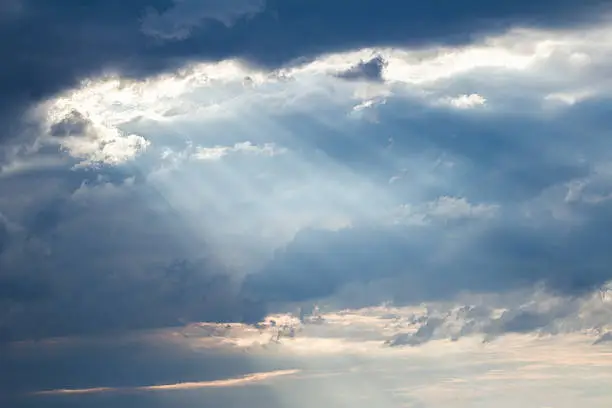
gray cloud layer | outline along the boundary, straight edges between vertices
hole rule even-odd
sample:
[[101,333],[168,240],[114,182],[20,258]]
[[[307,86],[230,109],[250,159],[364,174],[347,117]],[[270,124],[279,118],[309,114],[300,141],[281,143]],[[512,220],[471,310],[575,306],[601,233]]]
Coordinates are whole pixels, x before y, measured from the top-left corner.
[[[100,165],[94,169],[30,171],[0,180],[0,189],[11,193],[0,197],[0,324],[3,340],[174,325],[188,320],[254,321],[264,316],[269,303],[309,300],[334,295],[348,284],[394,279],[393,297],[400,303],[449,297],[463,291],[501,291],[540,282],[565,295],[581,294],[610,279],[607,228],[611,217],[604,200],[595,204],[582,199],[567,205],[586,221],[572,229],[551,222],[535,226],[519,218],[516,206],[569,180],[588,178],[608,145],[595,137],[577,139],[569,124],[581,123],[597,128],[606,123],[609,100],[591,101],[568,109],[565,117],[552,120],[500,115],[476,116],[404,100],[389,102],[377,117],[388,128],[370,130],[366,140],[348,137],[312,119],[289,115],[277,118],[279,127],[293,123],[299,147],[309,153],[320,152],[340,165],[324,167],[313,160],[307,171],[330,171],[347,190],[362,188],[354,179],[378,182],[397,166],[394,160],[434,150],[460,159],[445,183],[420,194],[421,213],[432,210],[440,196],[469,197],[474,203],[505,203],[502,221],[488,215],[481,220],[470,211],[450,220],[442,214],[409,214],[406,218],[422,216],[426,224],[373,227],[366,222],[347,228],[303,231],[242,285],[236,272],[216,259],[216,248],[207,241],[207,224],[199,218],[215,218],[222,209],[210,207],[189,219],[174,209],[156,189],[149,173],[155,166],[144,161],[139,167]],[[500,30],[512,24],[559,26],[583,24],[598,17],[593,12],[602,2],[547,1],[428,3],[360,1],[349,6],[341,2],[317,1],[234,1],[227,7],[211,2],[92,1],[54,4],[32,1],[1,3],[8,11],[0,21],[0,35],[11,40],[0,45],[0,59],[7,62],[0,71],[0,154],[10,156],[39,136],[36,118],[19,118],[29,106],[77,84],[79,80],[106,72],[118,72],[130,78],[141,78],[195,61],[237,57],[270,69],[332,51],[364,46],[469,42],[475,34]],[[92,121],[76,110],[52,125],[49,137],[60,141],[72,136],[92,136]],[[385,60],[376,58],[339,73],[338,77],[382,83]],[[274,190],[254,167],[247,167],[231,182],[262,186],[264,194],[275,194]],[[589,182],[583,193],[605,198],[609,185]],[[221,186],[198,167],[185,177]],[[408,188],[395,182],[392,197],[401,203]],[[286,160],[284,168],[272,168],[272,173],[283,174],[299,161]],[[554,144],[561,152],[541,159],[541,153]],[[313,205],[334,206],[318,196],[309,198]],[[244,213],[255,204],[239,196]],[[190,185],[184,195],[195,196],[197,189]],[[375,195],[365,188],[356,197]],[[574,160],[578,152],[592,161]],[[408,177],[405,184],[416,185],[418,180]],[[324,195],[340,188],[332,183]],[[216,179],[225,181],[222,166]],[[147,160],[163,152],[153,151]]]

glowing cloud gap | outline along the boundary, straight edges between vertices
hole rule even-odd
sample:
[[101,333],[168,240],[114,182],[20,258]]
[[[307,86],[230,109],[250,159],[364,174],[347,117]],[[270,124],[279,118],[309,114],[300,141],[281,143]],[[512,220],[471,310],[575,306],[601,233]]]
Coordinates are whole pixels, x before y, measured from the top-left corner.
[[186,390],[206,388],[219,388],[226,387],[241,386],[264,381],[274,378],[296,374],[301,370],[293,369],[295,370],[283,370],[250,374],[242,377],[211,381],[189,382],[148,386],[132,387],[99,387],[79,389],[59,389],[35,392],[30,395],[73,395],[121,392],[165,391],[171,391]]

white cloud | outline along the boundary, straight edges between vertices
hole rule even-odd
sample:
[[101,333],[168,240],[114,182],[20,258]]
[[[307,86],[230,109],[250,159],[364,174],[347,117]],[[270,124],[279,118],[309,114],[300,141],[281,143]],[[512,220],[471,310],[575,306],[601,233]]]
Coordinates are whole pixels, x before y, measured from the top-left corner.
[[141,136],[133,134],[123,135],[116,129],[110,129],[98,128],[95,133],[91,133],[85,137],[81,136],[71,137],[65,139],[60,142],[61,146],[65,150],[72,156],[82,160],[79,164],[81,166],[88,166],[102,164],[116,165],[127,161],[133,158],[148,147],[150,142]]
[[73,389],[57,389],[33,392],[33,395],[70,395],[110,393],[135,392],[170,391],[192,390],[208,388],[216,388],[237,387],[255,383],[266,382],[276,378],[298,374],[301,370],[277,370],[277,371],[254,373],[237,378],[229,378],[220,380],[189,382],[182,382],[171,384],[163,384],[133,387],[104,387]]
[[557,92],[546,95],[544,98],[547,101],[556,102],[560,102],[567,105],[573,105],[596,95],[598,92],[591,90],[577,90],[575,91],[561,92]]
[[434,201],[427,204],[427,209],[426,211],[429,216],[447,219],[470,218],[489,218],[495,216],[499,208],[499,205],[489,204],[470,204],[465,197],[455,197],[443,196]]
[[79,167],[95,166],[100,164],[117,165],[132,159],[147,148],[150,144],[149,140],[142,136],[136,134],[124,132],[112,124],[106,123],[100,113],[93,110],[80,110],[78,100],[73,101],[69,95],[65,100],[63,97],[43,105],[45,118],[43,123],[44,135],[41,139],[43,145],[47,144],[58,145],[71,156],[80,160]]
[[278,147],[272,143],[267,143],[261,146],[255,145],[248,141],[246,142],[238,143],[232,146],[197,147],[192,157],[199,160],[218,160],[232,153],[242,153],[255,155],[274,156],[285,153],[287,149]]
[[377,106],[386,104],[386,100],[381,98],[376,98],[374,99],[367,99],[359,103],[352,108],[350,115],[354,117],[363,119],[374,123],[378,123],[379,119],[376,110]]
[[406,223],[415,225],[423,225],[435,220],[447,221],[465,219],[489,219],[495,217],[498,213],[500,206],[496,204],[490,204],[484,203],[472,204],[464,197],[441,196],[434,200],[421,204],[416,205],[412,204],[403,204],[397,211],[395,217],[395,222]]
[[451,97],[443,98],[440,102],[454,107],[460,109],[467,109],[485,105],[487,99],[477,94],[465,94],[455,97]]
[[193,157],[202,160],[218,160],[227,155],[234,148],[225,146],[218,146],[216,147],[204,148],[202,147],[198,148],[196,152]]

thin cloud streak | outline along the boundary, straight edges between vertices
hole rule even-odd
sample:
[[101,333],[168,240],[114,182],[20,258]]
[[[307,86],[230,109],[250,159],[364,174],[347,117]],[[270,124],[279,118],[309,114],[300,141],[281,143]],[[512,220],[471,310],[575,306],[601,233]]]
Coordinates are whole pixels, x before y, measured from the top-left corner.
[[292,370],[282,370],[267,372],[256,373],[237,378],[230,378],[221,380],[192,382],[133,387],[98,387],[78,389],[58,389],[33,392],[29,395],[37,396],[60,395],[75,395],[88,394],[111,393],[125,393],[155,391],[172,391],[189,390],[207,388],[218,388],[242,386],[266,381],[275,378],[298,374],[301,370],[294,369]]

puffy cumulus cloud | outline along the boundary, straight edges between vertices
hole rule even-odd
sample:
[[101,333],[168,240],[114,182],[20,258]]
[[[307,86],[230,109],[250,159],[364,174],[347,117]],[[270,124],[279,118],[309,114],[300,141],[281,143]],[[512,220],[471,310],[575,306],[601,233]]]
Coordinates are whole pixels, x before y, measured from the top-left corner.
[[57,121],[49,126],[47,143],[58,144],[74,158],[82,160],[78,165],[82,166],[103,165],[101,164],[116,165],[134,157],[148,146],[149,142],[141,136],[133,134],[123,135],[115,128],[107,128],[103,126],[97,125],[78,111],[73,110]]
[[466,109],[484,105],[487,100],[481,96],[477,94],[470,94],[468,95],[464,94],[456,97],[449,97],[445,98],[440,101],[442,103],[448,104],[459,109]]

